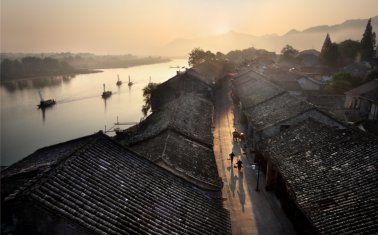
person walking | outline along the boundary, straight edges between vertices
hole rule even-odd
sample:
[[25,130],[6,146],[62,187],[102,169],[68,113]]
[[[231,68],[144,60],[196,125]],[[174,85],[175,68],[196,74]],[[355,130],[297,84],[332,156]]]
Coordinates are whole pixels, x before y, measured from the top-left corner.
[[232,132],[233,137],[233,141],[238,142],[239,133],[238,133],[236,129],[235,129],[233,133]]
[[230,156],[231,164],[232,166],[233,162],[233,159],[235,155],[232,151],[229,155]]
[[237,167],[239,172],[240,171],[242,167],[242,162],[240,158],[239,158],[237,162]]

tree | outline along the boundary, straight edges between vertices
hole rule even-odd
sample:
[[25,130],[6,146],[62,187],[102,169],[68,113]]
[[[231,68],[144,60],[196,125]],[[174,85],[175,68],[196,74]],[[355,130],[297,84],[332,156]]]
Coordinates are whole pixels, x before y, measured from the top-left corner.
[[151,93],[158,87],[159,83],[153,83],[149,82],[148,85],[143,88],[143,95],[145,104],[142,107],[142,113],[145,115],[143,116],[147,116],[148,112],[151,108]]
[[215,57],[217,60],[224,60],[226,57],[226,55],[221,52],[217,51],[219,52],[216,52]]
[[352,40],[348,39],[350,40],[346,40],[340,43],[338,48],[339,50],[340,61],[342,65],[346,65],[355,62],[356,59],[359,51],[360,49],[360,43],[357,41]]
[[369,60],[373,58],[375,54],[376,44],[376,35],[374,31],[373,33],[371,22],[371,17],[368,21],[365,31],[361,40],[361,51],[360,49],[361,55],[361,59],[364,60]]
[[200,48],[194,48],[189,54],[189,58],[188,62],[189,66],[193,66],[197,65],[201,63],[205,60],[208,55],[207,52],[206,52]]
[[299,51],[293,48],[291,45],[287,44],[281,51],[282,57],[283,59],[292,61],[293,59],[294,61],[295,56],[298,55]]
[[332,43],[332,42],[328,33],[327,34],[321,50],[320,57],[320,62],[324,65],[328,66],[333,67],[337,66],[338,62],[338,46],[336,43]]

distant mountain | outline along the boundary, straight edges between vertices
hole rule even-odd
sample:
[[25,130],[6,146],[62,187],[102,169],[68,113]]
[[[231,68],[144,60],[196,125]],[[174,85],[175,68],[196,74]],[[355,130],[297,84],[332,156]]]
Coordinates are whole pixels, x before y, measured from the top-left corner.
[[[232,50],[240,49],[244,49],[252,46],[259,49],[265,49],[269,51],[274,51],[279,53],[284,46],[288,44],[299,50],[313,49],[320,50],[326,35],[329,32],[332,42],[340,42],[347,39],[360,40],[365,29],[368,19],[355,19],[353,20],[348,20],[343,23],[329,26],[327,25],[316,26],[300,31],[293,29],[281,36],[274,34],[270,35],[258,36],[231,31],[225,34],[200,38],[190,39],[176,39],[162,48],[158,53],[159,55],[168,56],[187,56],[188,54],[193,48],[200,47],[205,50],[210,50],[214,52],[220,51],[226,53]],[[378,34],[378,15],[372,18],[373,30]]]

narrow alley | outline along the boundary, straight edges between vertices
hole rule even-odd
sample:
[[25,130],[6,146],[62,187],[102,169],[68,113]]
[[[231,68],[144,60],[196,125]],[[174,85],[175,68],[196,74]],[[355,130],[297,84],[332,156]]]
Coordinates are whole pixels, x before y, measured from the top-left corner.
[[[230,212],[232,230],[232,234],[259,234],[264,235],[291,234],[295,234],[294,228],[282,210],[278,201],[272,192],[265,191],[265,176],[260,171],[259,184],[259,191],[256,191],[257,173],[258,175],[257,167],[252,167],[254,156],[248,150],[245,155],[241,148],[243,144],[239,142],[233,142],[232,133],[235,130],[243,132],[243,126],[239,123],[240,116],[237,109],[234,108],[231,97],[231,85],[230,81],[225,81],[215,94],[216,101],[215,106],[214,131],[214,151],[217,163],[219,175],[222,177],[224,184],[223,191],[224,205]],[[234,166],[239,156],[242,160],[243,166],[240,172]],[[229,155],[232,152],[236,153],[232,165]]]

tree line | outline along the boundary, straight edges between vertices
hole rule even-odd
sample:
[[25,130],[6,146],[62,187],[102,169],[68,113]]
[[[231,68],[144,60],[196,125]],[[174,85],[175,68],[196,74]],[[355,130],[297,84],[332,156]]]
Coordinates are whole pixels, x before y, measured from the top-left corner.
[[257,49],[253,47],[241,50],[235,50],[231,51],[226,54],[219,52],[214,53],[210,51],[205,51],[199,47],[194,49],[189,53],[189,57],[188,62],[189,66],[194,66],[201,63],[205,61],[226,60],[230,61],[237,65],[243,66],[247,65],[251,63],[257,59],[270,59],[274,60],[277,55],[273,52],[269,52],[263,49]]
[[348,40],[338,43],[332,42],[329,34],[327,34],[320,53],[320,61],[323,65],[331,67],[345,66],[346,65],[352,63],[357,60],[360,61],[369,61],[376,56],[376,35],[373,31],[371,23],[371,19],[369,19],[362,37],[361,41]]
[[5,59],[1,62],[1,80],[9,80],[19,78],[39,76],[64,74],[77,72],[77,70],[66,62],[51,58],[23,57],[25,58],[15,60]]
[[40,76],[52,76],[56,75],[84,73],[93,72],[94,69],[121,68],[155,63],[168,62],[169,59],[158,57],[145,57],[141,58],[133,55],[97,55],[86,53],[73,54],[71,53],[57,53],[53,54],[34,54],[25,56],[16,54],[2,54],[1,69],[1,80],[7,80]]

